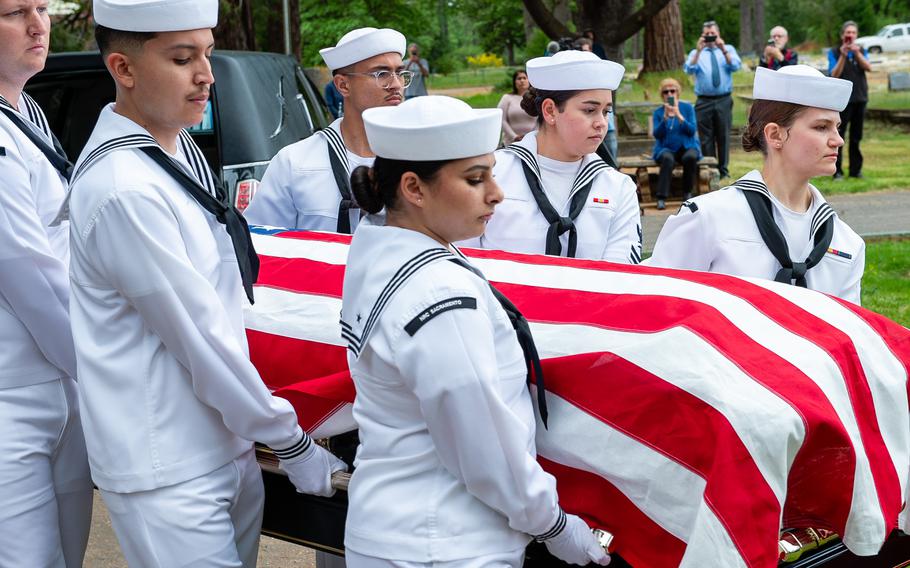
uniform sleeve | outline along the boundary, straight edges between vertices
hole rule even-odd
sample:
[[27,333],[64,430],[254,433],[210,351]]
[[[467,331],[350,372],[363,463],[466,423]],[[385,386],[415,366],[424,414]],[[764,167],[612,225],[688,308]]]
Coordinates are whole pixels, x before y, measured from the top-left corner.
[[704,212],[698,211],[696,203],[694,212],[691,207],[683,204],[678,213],[669,217],[660,232],[648,265],[660,267],[705,271],[710,270],[714,253],[715,242]]
[[170,354],[188,370],[197,397],[220,413],[227,428],[242,438],[262,442],[277,450],[293,446],[302,436],[293,408],[288,402],[270,394],[245,352],[214,287],[193,266],[186,254],[186,246],[177,221],[166,204],[142,193],[122,190],[101,208],[86,247],[98,261],[102,275],[125,297],[141,316],[146,326],[158,336]]
[[244,216],[249,223],[260,225],[269,225],[287,228],[294,228],[298,227],[297,209],[293,199],[293,194],[291,184],[291,166],[285,152],[280,152],[271,161],[264,175],[259,188],[249,206],[244,212]]
[[46,232],[36,210],[36,198],[32,190],[30,174],[26,163],[15,147],[7,147],[5,156],[0,157],[0,166],[4,181],[0,195],[0,295],[13,313],[25,327],[47,360],[69,376],[76,379],[76,362],[69,317],[69,283],[67,266],[53,252]]
[[533,426],[522,420],[501,398],[492,324],[480,305],[478,309],[453,309],[435,317],[411,336],[404,334],[399,338],[395,359],[404,381],[416,396],[440,461],[449,472],[465,485],[467,491],[488,506],[504,515],[513,529],[532,535],[543,534],[553,526],[559,516],[558,501],[554,478],[542,470],[528,444]]
[[602,260],[626,264],[637,264],[641,262],[642,242],[642,230],[639,205],[638,203],[635,183],[628,176],[622,175],[623,181],[622,200],[617,209],[616,215],[611,224]]

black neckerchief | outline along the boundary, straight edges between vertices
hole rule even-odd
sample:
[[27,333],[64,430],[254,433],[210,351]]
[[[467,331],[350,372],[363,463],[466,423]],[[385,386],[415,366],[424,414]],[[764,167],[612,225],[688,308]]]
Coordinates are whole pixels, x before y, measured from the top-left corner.
[[347,151],[342,138],[340,134],[330,127],[318,131],[326,138],[331,167],[341,198],[339,206],[336,229],[337,233],[352,234],[349,213],[350,209],[360,208],[353,197],[350,180],[349,165],[347,158]]
[[532,375],[536,380],[538,408],[542,423],[547,427],[548,412],[547,408],[545,382],[539,355],[534,341],[528,321],[511,301],[488,281],[481,271],[469,263],[465,257],[456,248],[457,256],[449,260],[469,270],[487,282],[492,293],[507,314],[512,325],[516,332],[519,343],[524,354],[527,371],[527,380],[530,389]]
[[28,120],[13,107],[4,97],[0,94],[0,109],[35,146],[39,148],[54,168],[68,181],[71,177],[73,166],[69,161],[61,144],[49,127],[46,117],[36,102],[23,91],[19,97],[28,115]]
[[557,256],[561,255],[562,249],[559,237],[569,231],[567,257],[575,257],[577,244],[577,231],[574,222],[583,209],[597,174],[608,167],[602,160],[596,159],[583,166],[577,174],[573,183],[569,217],[562,217],[555,209],[544,192],[538,163],[533,153],[526,148],[517,144],[513,144],[505,147],[519,158],[528,185],[541,213],[550,225],[547,233],[545,254]]
[[[109,153],[123,149],[139,149],[159,165],[190,194],[199,205],[214,216],[225,228],[231,239],[238,264],[244,289],[250,302],[254,303],[253,286],[259,276],[259,258],[255,251],[247,224],[241,213],[232,205],[222,187],[217,183],[201,151],[187,132],[181,129],[178,141],[190,167],[191,173],[181,164],[168,154],[150,135],[144,134],[127,135],[108,140],[96,147],[81,160],[73,175],[71,187],[95,164]],[[54,224],[68,218],[68,195]]]
[[782,267],[775,276],[775,281],[807,288],[806,272],[820,262],[829,248],[833,236],[835,212],[827,203],[822,203],[813,216],[811,230],[815,245],[804,262],[793,262],[789,254],[789,247],[783,234],[773,218],[771,198],[769,190],[763,182],[752,180],[740,179],[733,185],[741,190],[749,205],[764,243]]

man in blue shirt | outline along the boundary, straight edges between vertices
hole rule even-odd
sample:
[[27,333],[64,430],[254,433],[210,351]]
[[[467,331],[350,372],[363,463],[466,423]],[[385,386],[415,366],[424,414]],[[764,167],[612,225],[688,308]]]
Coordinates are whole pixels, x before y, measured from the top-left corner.
[[690,52],[684,65],[685,73],[696,75],[694,91],[697,96],[695,108],[699,135],[704,155],[717,156],[721,178],[729,177],[728,167],[730,130],[732,119],[732,74],[741,67],[741,60],[734,47],[726,44],[720,36],[716,22],[708,21],[703,24],[703,32],[695,48]]
[[[844,139],[849,124],[849,173],[851,177],[862,178],[863,157],[859,147],[863,132],[865,110],[868,100],[868,90],[866,72],[871,70],[867,51],[854,42],[858,34],[858,25],[853,21],[847,21],[841,27],[841,45],[828,50],[828,68],[830,76],[851,81],[853,85],[852,93],[846,108],[840,113],[841,123],[838,129],[840,134]],[[838,151],[834,180],[843,179],[842,160],[842,146]]]

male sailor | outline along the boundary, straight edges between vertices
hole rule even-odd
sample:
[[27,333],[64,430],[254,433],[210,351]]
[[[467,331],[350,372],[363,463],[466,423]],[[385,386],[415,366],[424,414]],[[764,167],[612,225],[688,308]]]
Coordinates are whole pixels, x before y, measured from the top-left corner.
[[68,226],[48,227],[64,197],[70,165],[40,106],[23,91],[24,84],[44,67],[49,45],[50,23],[47,0],[0,0],[0,175],[3,181],[0,191],[0,434],[0,567],[81,567],[91,524],[92,488],[80,419],[76,379],[76,362],[69,319]]
[[612,108],[612,91],[618,87],[624,72],[622,65],[601,59],[591,52],[565,51],[550,57],[534,58],[526,64],[531,87],[522,100],[522,106],[529,115],[537,117],[538,129],[496,153],[495,175],[506,196],[479,240],[465,241],[462,245],[519,252],[606,260],[636,265],[641,259],[641,221],[635,185],[629,177],[608,166],[595,152],[607,133],[608,115]]
[[82,416],[92,476],[110,513],[112,525],[130,567],[255,566],[263,507],[263,485],[251,442],[257,439],[274,449],[281,466],[301,493],[331,494],[330,475],[345,466],[303,433],[289,402],[271,396],[248,358],[242,313],[245,292],[250,301],[259,264],[243,217],[226,202],[202,154],[184,128],[201,121],[213,81],[210,61],[219,0],[94,0],[95,35],[116,89],[116,102],[104,108],[74,170],[68,201],[60,215],[70,217],[72,301],[71,312],[84,412]]
[[336,46],[320,50],[320,54],[333,75],[333,82],[344,98],[345,115],[312,136],[282,149],[272,160],[264,176],[260,187],[245,214],[250,223],[351,234],[360,220],[361,212],[351,194],[350,174],[358,166],[372,166],[375,157],[370,147],[364,130],[362,114],[368,108],[398,105],[403,99],[403,89],[410,84],[412,73],[404,69],[402,60],[406,46],[405,37],[397,30],[366,27],[350,31],[341,38]]

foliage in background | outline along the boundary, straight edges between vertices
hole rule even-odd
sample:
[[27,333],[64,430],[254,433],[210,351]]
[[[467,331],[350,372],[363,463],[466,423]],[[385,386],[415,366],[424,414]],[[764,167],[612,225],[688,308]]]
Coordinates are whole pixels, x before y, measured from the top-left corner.
[[867,242],[865,271],[862,281],[862,302],[863,306],[881,314],[905,326],[910,326],[910,239],[897,239],[873,240]]
[[490,53],[484,53],[474,56],[467,56],[468,67],[477,68],[502,67],[504,64],[503,60],[500,56]]
[[503,54],[510,65],[515,65],[517,52],[523,48],[525,44],[524,24],[522,4],[521,0],[456,0],[450,4],[452,12],[459,12],[468,16],[478,36],[481,47],[486,51],[499,54]]

